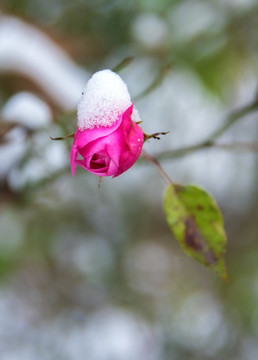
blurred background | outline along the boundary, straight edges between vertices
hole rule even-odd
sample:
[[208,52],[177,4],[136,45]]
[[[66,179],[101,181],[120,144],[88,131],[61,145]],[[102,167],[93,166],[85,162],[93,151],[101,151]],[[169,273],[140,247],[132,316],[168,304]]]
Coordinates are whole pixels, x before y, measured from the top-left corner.
[[[166,152],[202,141],[221,125],[229,114],[253,103],[257,95],[258,73],[258,4],[256,0],[134,0],[130,1],[108,0],[1,0],[0,13],[0,354],[1,360],[167,360],[222,359],[229,360],[254,360],[258,352],[258,228],[257,187],[258,176],[257,145],[257,111],[250,111],[220,137],[217,146],[174,158]],[[145,150],[158,158],[173,180],[185,184],[193,183],[209,191],[216,199],[223,213],[228,239],[226,259],[230,281],[226,284],[204,267],[185,255],[169,231],[162,210],[162,197],[165,186],[153,167],[143,159],[127,172],[115,179],[103,179],[99,190],[97,177],[79,168],[73,179],[69,166],[69,153],[72,140],[51,142],[50,136],[57,137],[74,132],[76,128],[76,107],[89,77],[97,70],[116,67],[122,60],[133,57],[120,72],[128,87],[143,122],[142,127],[145,132],[170,131],[160,141],[152,140],[144,146]]]

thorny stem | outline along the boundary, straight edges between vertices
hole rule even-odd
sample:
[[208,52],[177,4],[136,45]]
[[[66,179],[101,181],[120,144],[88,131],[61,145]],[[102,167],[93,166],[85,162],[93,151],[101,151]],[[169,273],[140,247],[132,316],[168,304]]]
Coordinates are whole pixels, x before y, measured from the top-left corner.
[[[155,166],[162,177],[166,183],[170,184],[173,182],[161,166],[158,161],[158,159],[170,159],[175,158],[182,157],[192,152],[199,151],[199,150],[215,146],[222,147],[226,148],[226,144],[223,145],[215,143],[214,140],[220,136],[234,124],[238,121],[244,116],[258,109],[258,96],[252,103],[245,106],[233,113],[228,116],[224,123],[205,140],[201,142],[194,145],[180,148],[170,151],[163,152],[157,155],[156,154],[156,159],[144,151],[142,151],[142,156],[147,160],[151,162]],[[59,177],[67,173],[67,168],[65,167],[46,177],[32,184],[26,185],[21,191],[21,193],[28,193],[33,190],[35,190],[55,180]],[[253,149],[257,150],[256,143],[251,145],[253,145]],[[74,133],[67,136],[70,137],[74,137]],[[60,138],[53,138],[53,140],[57,140]]]
[[142,150],[142,155],[143,157],[154,165],[165,182],[166,183],[169,185],[173,184],[173,182],[166,172],[165,171],[158,161],[158,160],[153,157],[148,153],[144,150]]

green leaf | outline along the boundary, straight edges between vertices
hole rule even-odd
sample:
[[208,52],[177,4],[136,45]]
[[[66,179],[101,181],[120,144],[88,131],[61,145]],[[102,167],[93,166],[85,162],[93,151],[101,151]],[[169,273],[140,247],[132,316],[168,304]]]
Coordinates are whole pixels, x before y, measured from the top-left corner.
[[165,190],[164,201],[164,209],[167,221],[174,236],[188,255],[192,257],[218,274],[222,279],[227,280],[227,273],[224,258],[226,243],[226,235],[224,229],[222,216],[218,207],[214,199],[202,189],[192,185],[184,186],[177,184],[172,184]]

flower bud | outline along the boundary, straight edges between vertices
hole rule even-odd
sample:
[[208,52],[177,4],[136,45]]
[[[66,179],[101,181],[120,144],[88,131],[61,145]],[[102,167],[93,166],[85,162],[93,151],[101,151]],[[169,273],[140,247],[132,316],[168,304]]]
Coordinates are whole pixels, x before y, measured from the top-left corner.
[[[134,110],[127,87],[120,76],[110,70],[103,70],[94,74],[88,82],[78,107],[78,125],[71,151],[71,171],[74,176],[77,164],[94,174],[100,176],[110,176],[114,177],[118,176],[130,168],[140,156],[144,140],[144,134],[140,127],[132,119],[132,115]],[[138,112],[135,110],[135,116],[138,117]]]

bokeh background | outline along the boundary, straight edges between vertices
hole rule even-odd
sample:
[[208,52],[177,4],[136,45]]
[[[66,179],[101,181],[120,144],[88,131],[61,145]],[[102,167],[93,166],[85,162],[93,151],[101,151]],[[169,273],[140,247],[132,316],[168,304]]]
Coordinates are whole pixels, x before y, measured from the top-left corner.
[[[196,143],[206,138],[223,123],[228,115],[252,103],[257,97],[258,71],[258,4],[256,0],[130,0],[75,0],[71,1],[49,0],[1,0],[0,11],[0,354],[1,360],[167,360],[222,359],[229,360],[254,360],[258,353],[258,210],[257,111],[250,111],[218,139],[218,146],[177,157],[168,156],[167,152]],[[170,232],[163,215],[162,196],[165,186],[154,168],[143,159],[117,179],[104,179],[99,190],[97,177],[79,169],[73,179],[69,167],[69,151],[72,140],[56,142],[50,140],[50,136],[63,136],[76,130],[76,107],[89,77],[97,70],[114,67],[127,57],[133,58],[120,70],[143,121],[144,132],[171,131],[159,141],[152,140],[144,146],[146,151],[158,158],[173,180],[185,184],[194,183],[206,189],[215,197],[223,213],[228,239],[226,259],[230,282],[225,284],[213,273],[184,254]]]

